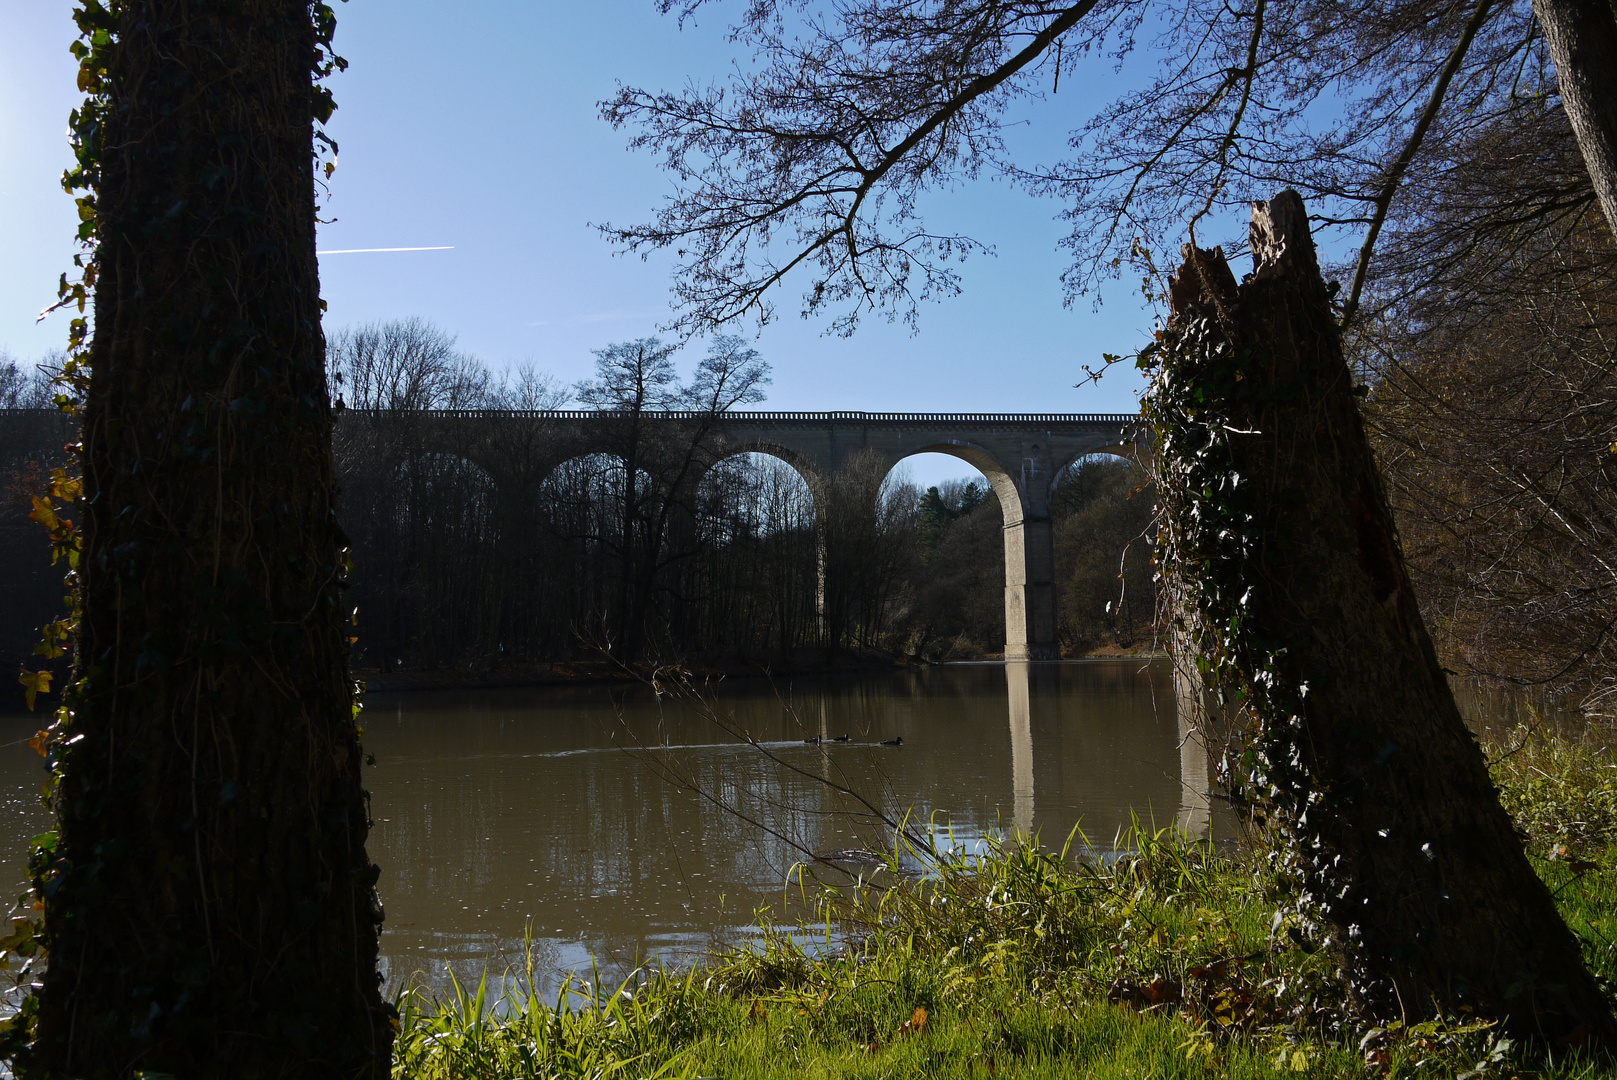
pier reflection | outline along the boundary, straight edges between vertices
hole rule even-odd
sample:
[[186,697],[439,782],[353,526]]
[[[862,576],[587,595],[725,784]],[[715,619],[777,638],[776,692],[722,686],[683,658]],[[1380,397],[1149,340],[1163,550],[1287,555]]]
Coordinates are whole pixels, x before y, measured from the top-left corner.
[[1030,663],[1026,661],[1010,661],[1005,664],[1013,783],[1013,821],[1018,832],[1026,834],[1033,830],[1035,789],[1031,719],[1032,713],[1030,690]]

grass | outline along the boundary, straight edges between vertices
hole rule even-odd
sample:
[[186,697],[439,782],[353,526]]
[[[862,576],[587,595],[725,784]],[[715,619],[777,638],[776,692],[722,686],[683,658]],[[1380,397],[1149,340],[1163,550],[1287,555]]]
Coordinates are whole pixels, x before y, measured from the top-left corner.
[[1504,807],[1511,813],[1535,867],[1554,893],[1561,912],[1582,943],[1588,968],[1604,983],[1609,997],[1617,1001],[1617,751],[1613,744],[1617,731],[1607,725],[1592,725],[1579,732],[1523,727],[1487,747]]
[[[924,882],[850,891],[804,881],[818,899],[819,926],[795,931],[766,926],[759,943],[683,972],[644,971],[619,988],[576,982],[550,1003],[535,998],[531,969],[501,983],[514,988],[492,1003],[486,983],[438,998],[419,988],[403,995],[394,1073],[397,1078],[706,1077],[802,1080],[902,1077],[1105,1078],[1491,1076],[1617,1076],[1610,1062],[1526,1060],[1488,1025],[1454,1022],[1361,1031],[1346,1023],[1330,962],[1284,912],[1288,896],[1261,857],[1231,859],[1188,837],[1137,829],[1118,846],[1129,853],[1110,862],[1079,858],[1072,846],[1052,852],[1027,843],[998,844],[980,858],[944,857]],[[1502,795],[1598,976],[1617,987],[1617,761],[1601,737],[1518,736],[1489,749]]]

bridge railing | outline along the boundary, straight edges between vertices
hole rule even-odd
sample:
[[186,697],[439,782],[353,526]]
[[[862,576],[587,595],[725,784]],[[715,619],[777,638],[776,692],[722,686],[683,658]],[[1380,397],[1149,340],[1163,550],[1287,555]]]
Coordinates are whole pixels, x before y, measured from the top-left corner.
[[[842,411],[822,412],[790,411],[726,411],[716,415],[725,420],[776,423],[827,423],[850,422],[879,423],[936,423],[973,425],[994,424],[1131,424],[1140,420],[1137,414],[995,413],[913,413]],[[410,415],[431,418],[476,420],[510,418],[567,420],[578,421],[622,417],[623,410],[528,410],[460,409],[456,410],[411,410]],[[641,415],[661,420],[676,421],[712,418],[714,414],[685,410],[648,410]],[[393,411],[349,408],[344,413],[360,416],[387,416]]]
[[[820,412],[798,411],[727,411],[716,415],[727,421],[778,423],[875,423],[975,425],[1014,425],[1087,424],[1129,425],[1139,422],[1138,414],[998,413],[920,413],[841,411]],[[398,414],[430,419],[484,420],[503,419],[606,420],[623,415],[621,410],[509,410],[489,409],[399,410],[345,408],[341,413],[354,416],[380,418]],[[0,421],[54,417],[65,426],[71,420],[55,409],[30,409],[0,408]],[[658,420],[683,421],[711,418],[713,414],[686,410],[650,410],[641,414]]]

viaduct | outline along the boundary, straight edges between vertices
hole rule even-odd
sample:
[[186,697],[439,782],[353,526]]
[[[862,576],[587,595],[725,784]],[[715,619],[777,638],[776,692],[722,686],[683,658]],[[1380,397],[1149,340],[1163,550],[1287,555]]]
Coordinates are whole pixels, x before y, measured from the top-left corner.
[[[801,412],[729,412],[714,414],[669,411],[641,413],[640,418],[659,425],[706,426],[713,448],[705,457],[709,464],[737,454],[753,452],[776,456],[798,471],[813,493],[855,452],[875,453],[888,469],[906,457],[928,452],[952,455],[977,468],[988,479],[1002,507],[1005,551],[1006,659],[1046,660],[1057,656],[1053,537],[1050,510],[1053,488],[1069,463],[1094,453],[1128,454],[1140,429],[1139,416],[1122,414],[1056,414]],[[513,433],[529,447],[543,446],[542,460],[535,463],[542,476],[568,458],[609,450],[613,426],[621,423],[625,414],[611,411],[569,411],[438,410],[412,414],[412,426],[430,443],[453,448],[499,481]],[[0,450],[17,441],[50,448],[53,459],[70,436],[64,416],[52,410],[0,410]],[[381,419],[383,414],[353,408],[338,414],[339,437],[362,440],[367,418]]]
[[[869,413],[863,412],[727,412],[715,415],[673,411],[639,414],[657,424],[683,425],[708,424],[714,448],[706,457],[709,464],[740,453],[763,453],[783,460],[800,474],[813,493],[856,452],[874,453],[888,470],[910,455],[944,453],[970,463],[988,479],[1002,507],[1005,550],[1006,659],[1055,659],[1058,654],[1051,503],[1054,487],[1069,463],[1094,453],[1129,454],[1142,422],[1137,415],[1107,414]],[[524,413],[466,410],[429,412],[430,423],[443,429],[444,444],[469,447],[466,455],[497,477],[498,463],[477,461],[476,430],[530,425],[551,449],[545,469],[568,458],[607,449],[613,425],[623,422],[622,412],[567,410]]]

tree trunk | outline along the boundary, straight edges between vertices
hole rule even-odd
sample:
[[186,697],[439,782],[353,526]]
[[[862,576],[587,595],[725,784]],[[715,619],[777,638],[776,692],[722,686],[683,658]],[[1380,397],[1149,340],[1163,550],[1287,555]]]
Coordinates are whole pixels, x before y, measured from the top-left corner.
[[1191,250],[1172,288],[1173,312],[1157,379],[1146,404],[1155,421],[1166,560],[1184,623],[1227,713],[1255,721],[1253,787],[1291,829],[1307,917],[1322,918],[1355,1005],[1373,1017],[1422,1018],[1467,1008],[1530,1037],[1573,1041],[1612,1035],[1612,1015],[1498,801],[1477,742],[1464,725],[1415,603],[1375,461],[1366,439],[1300,198],[1289,191],[1254,207],[1252,233],[1256,272],[1238,287],[1221,253]]
[[364,851],[368,812],[348,678],[343,599],[345,543],[336,515],[315,238],[312,148],[316,35],[308,0],[127,0],[116,7],[96,198],[100,248],[89,388],[83,412],[82,617],[56,803],[60,834],[53,853],[35,865],[50,953],[31,1048],[21,1063],[25,1075],[129,1077],[144,1069],[187,1077],[385,1077],[389,1072],[391,1021],[378,989],[376,870]]
[[1617,76],[1617,11],[1610,0],[1533,0],[1533,11],[1548,44],[1556,69],[1562,101],[1610,229],[1617,235]]

